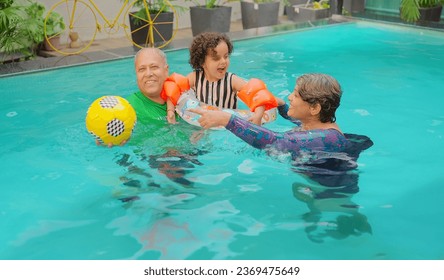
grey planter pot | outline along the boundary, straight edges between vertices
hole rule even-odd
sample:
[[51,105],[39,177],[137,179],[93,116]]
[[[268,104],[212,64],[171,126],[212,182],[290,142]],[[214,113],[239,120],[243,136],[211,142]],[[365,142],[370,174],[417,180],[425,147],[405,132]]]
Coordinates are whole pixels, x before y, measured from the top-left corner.
[[294,21],[295,19],[296,14],[295,11],[294,6],[299,6],[306,3],[308,1],[304,0],[289,0],[290,6],[285,6],[285,14],[286,14],[288,19]]
[[212,9],[209,9],[204,6],[191,6],[190,9],[191,26],[193,37],[203,32],[216,32],[225,33],[229,32],[230,28],[231,18],[231,12],[232,8],[227,6],[218,6]]
[[343,8],[349,12],[352,13],[357,13],[364,12],[365,8],[366,0],[344,0],[343,3]]
[[301,5],[303,6],[297,6],[292,9],[292,15],[288,14],[288,18],[291,20],[298,22],[313,21],[325,18],[328,18],[330,15],[330,10],[329,8],[325,9],[314,9],[309,7],[305,7],[305,5]]
[[278,2],[264,3],[257,4],[248,2],[241,2],[241,13],[243,29],[257,28],[259,27],[276,25],[278,22],[279,11],[279,7],[280,3]]

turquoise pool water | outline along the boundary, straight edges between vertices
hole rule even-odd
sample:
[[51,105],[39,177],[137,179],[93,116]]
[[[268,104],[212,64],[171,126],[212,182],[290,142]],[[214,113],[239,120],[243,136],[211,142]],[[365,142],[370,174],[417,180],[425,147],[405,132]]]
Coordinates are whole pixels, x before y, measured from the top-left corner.
[[[97,147],[85,128],[85,115],[90,102],[103,95],[126,95],[136,90],[132,59],[128,59],[0,78],[0,124],[0,183],[0,259],[328,259],[444,259],[443,187],[444,141],[444,70],[444,33],[387,25],[359,22],[305,30],[235,42],[231,71],[246,78],[261,77],[275,94],[285,98],[294,86],[296,77],[307,72],[324,72],[335,76],[343,86],[344,96],[336,118],[344,132],[368,135],[375,145],[362,153],[359,159],[359,188],[351,192],[337,191],[314,184],[293,170],[288,158],[269,155],[248,146],[226,131],[209,131],[196,143],[190,143],[187,138],[197,130],[189,125],[138,127],[132,140],[127,146],[110,149]],[[171,71],[185,73],[189,71],[187,50],[168,52]],[[267,127],[283,131],[291,128],[291,124],[281,118]],[[336,194],[322,199],[310,197],[326,191]]]

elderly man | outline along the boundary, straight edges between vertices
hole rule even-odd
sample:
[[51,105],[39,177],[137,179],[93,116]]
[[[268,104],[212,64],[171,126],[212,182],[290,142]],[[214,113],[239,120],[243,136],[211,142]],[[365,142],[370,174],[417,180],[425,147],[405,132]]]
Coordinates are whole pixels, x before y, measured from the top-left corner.
[[[169,77],[169,69],[165,53],[161,50],[156,48],[143,48],[136,53],[135,58],[135,69],[139,91],[132,94],[126,97],[135,110],[137,115],[137,121],[142,124],[140,133],[132,136],[132,142],[140,147],[144,147],[147,139],[150,139],[150,144],[156,143],[157,148],[167,144],[166,153],[158,155],[154,154],[147,155],[144,153],[139,154],[142,161],[148,160],[149,166],[156,169],[176,183],[186,186],[192,185],[192,182],[188,181],[184,176],[196,165],[202,165],[196,158],[198,154],[190,153],[183,154],[179,149],[184,147],[188,148],[190,146],[189,139],[189,135],[180,131],[170,130],[168,131],[174,134],[163,135],[153,128],[158,128],[163,127],[167,120],[167,102],[165,96],[169,90],[165,88],[164,84],[175,83],[176,79],[182,79],[188,81],[185,77],[175,74]],[[133,179],[131,175],[136,174],[139,178],[145,175],[147,180],[146,184],[150,186],[160,186],[153,181],[149,172],[145,167],[138,167],[128,154],[123,154],[121,159],[117,161],[120,165],[128,167],[128,176],[122,176],[121,178],[126,186],[139,187],[143,184],[139,179]],[[138,198],[136,197],[124,197],[121,201],[128,202]],[[174,111],[168,117],[175,117]],[[178,85],[176,90],[180,90]],[[169,160],[172,156],[173,160]]]
[[139,91],[127,97],[126,98],[136,111],[138,122],[143,123],[148,123],[154,120],[167,120],[167,103],[161,96],[164,83],[168,77],[169,69],[165,53],[161,50],[156,48],[144,48],[139,50],[135,56],[135,69]]

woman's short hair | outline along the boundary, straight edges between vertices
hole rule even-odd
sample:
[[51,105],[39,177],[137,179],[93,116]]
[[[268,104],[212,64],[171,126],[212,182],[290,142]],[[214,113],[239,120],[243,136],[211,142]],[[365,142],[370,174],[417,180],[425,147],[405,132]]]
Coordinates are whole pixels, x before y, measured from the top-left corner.
[[340,105],[340,101],[342,94],[342,90],[340,85],[336,79],[329,75],[313,73],[311,74],[304,74],[297,79],[296,84],[299,94],[304,101],[312,105],[320,104],[321,108],[320,115],[320,121],[324,123],[329,122],[335,123],[336,119],[335,114],[336,110]]

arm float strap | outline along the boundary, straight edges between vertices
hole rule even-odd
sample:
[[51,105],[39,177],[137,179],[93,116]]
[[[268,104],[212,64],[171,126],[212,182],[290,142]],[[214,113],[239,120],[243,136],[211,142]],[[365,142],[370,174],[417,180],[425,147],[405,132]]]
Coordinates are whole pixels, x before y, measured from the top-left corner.
[[[195,93],[192,89],[185,92],[183,92],[179,99],[178,103],[176,107],[176,111],[180,117],[191,125],[200,126],[198,120],[200,117],[200,115],[189,111],[189,109],[199,108],[207,110],[221,110],[230,113],[247,120],[254,114],[251,111],[247,110],[221,109],[217,107],[211,106],[199,101],[196,97]],[[271,122],[277,119],[277,111],[276,107],[265,111],[261,120],[262,124]]]
[[253,78],[244,85],[238,93],[238,97],[249,107],[252,112],[259,106],[265,106],[265,110],[268,110],[277,107],[277,101],[271,92],[267,90],[265,83],[259,79]]
[[167,100],[167,98],[170,98],[174,105],[177,105],[177,103],[181,94],[185,91],[190,89],[190,87],[188,79],[184,76],[177,73],[173,73],[165,80],[161,94],[162,99]]

